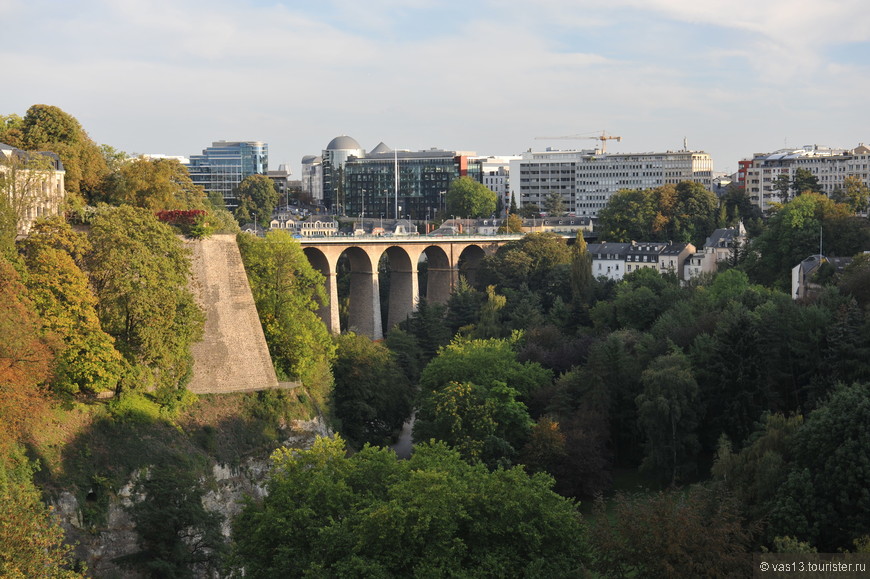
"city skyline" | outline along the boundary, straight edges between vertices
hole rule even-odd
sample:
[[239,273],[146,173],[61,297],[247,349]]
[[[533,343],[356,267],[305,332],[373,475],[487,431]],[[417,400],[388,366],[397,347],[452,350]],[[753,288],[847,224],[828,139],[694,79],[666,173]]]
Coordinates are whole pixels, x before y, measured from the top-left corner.
[[94,141],[133,153],[198,154],[216,140],[257,140],[269,143],[271,168],[288,163],[297,179],[303,155],[319,155],[333,137],[347,134],[369,151],[382,141],[394,149],[472,150],[482,155],[514,155],[531,148],[591,149],[600,144],[594,140],[540,140],[535,137],[607,132],[623,139],[606,143],[610,153],[682,150],[685,137],[689,149],[710,152],[716,171],[735,172],[740,159],[786,147],[810,145],[851,148],[868,138],[860,119],[864,95],[870,92],[870,23],[857,0],[833,3],[720,1],[694,3],[689,0],[616,0],[604,6],[585,1],[548,0],[532,3],[474,1],[461,3],[423,0],[377,0],[369,3],[325,2],[297,6],[283,1],[201,2],[83,0],[61,5],[43,0],[0,0],[0,17],[8,24],[0,57],[6,76],[1,114],[24,114],[33,103],[56,105],[77,118]]

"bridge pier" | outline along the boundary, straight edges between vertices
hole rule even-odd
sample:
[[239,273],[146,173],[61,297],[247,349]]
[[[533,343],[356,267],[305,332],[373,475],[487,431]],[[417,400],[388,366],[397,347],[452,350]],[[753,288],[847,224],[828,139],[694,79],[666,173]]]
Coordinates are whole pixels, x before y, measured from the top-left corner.
[[458,271],[453,267],[435,267],[430,263],[428,270],[427,293],[427,302],[431,304],[446,304],[458,279]]
[[337,272],[333,271],[323,272],[326,279],[326,290],[328,303],[322,305],[319,311],[320,316],[331,333],[334,335],[340,334],[339,302],[337,278]]
[[387,330],[391,329],[409,316],[416,310],[419,299],[419,290],[418,271],[415,263],[403,270],[393,269],[390,278],[390,291]]
[[380,303],[379,280],[378,272],[362,272],[352,271],[350,287],[350,310],[348,314],[348,329],[360,334],[364,334],[375,340],[383,339],[383,334]]

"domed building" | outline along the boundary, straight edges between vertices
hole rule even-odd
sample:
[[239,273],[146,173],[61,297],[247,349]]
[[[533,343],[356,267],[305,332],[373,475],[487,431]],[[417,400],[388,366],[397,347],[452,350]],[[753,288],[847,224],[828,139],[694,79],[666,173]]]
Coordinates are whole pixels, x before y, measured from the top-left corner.
[[343,209],[344,203],[341,176],[345,164],[350,157],[364,158],[366,153],[354,138],[346,135],[341,135],[332,139],[323,151],[322,158],[323,182],[323,201],[326,206],[337,213]]

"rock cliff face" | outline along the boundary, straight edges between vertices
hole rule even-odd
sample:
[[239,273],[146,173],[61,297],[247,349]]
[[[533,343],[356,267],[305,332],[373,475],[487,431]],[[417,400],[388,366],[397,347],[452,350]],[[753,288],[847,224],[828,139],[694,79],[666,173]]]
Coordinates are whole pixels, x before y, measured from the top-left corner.
[[[140,474],[137,470],[130,479],[109,501],[105,527],[99,528],[84,528],[81,506],[74,493],[64,491],[52,501],[53,508],[65,531],[67,542],[75,545],[76,556],[87,564],[89,570],[95,577],[134,579],[140,576],[112,563],[115,558],[138,551],[137,536],[134,523],[125,508],[131,506],[133,502],[149,499],[134,492],[135,483]],[[207,510],[219,513],[223,516],[222,532],[229,540],[232,518],[240,512],[245,495],[260,499],[266,494],[265,483],[269,468],[268,456],[248,457],[241,465],[234,467],[213,463],[211,470],[212,480],[207,481],[210,489],[203,497],[203,503]],[[293,448],[309,448],[316,436],[329,436],[333,433],[320,419],[306,421],[296,421],[292,426],[292,434],[282,445]]]

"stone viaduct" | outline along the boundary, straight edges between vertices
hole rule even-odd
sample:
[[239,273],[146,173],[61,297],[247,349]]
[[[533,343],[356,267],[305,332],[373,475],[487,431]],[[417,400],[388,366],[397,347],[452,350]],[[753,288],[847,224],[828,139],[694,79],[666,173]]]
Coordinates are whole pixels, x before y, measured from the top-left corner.
[[342,255],[346,255],[350,269],[350,305],[348,315],[348,328],[375,339],[381,339],[384,334],[381,312],[379,277],[379,265],[384,255],[389,261],[389,292],[387,320],[387,329],[402,321],[416,309],[420,294],[418,264],[425,259],[427,270],[425,294],[429,303],[446,303],[461,273],[472,282],[481,259],[507,242],[519,239],[522,235],[481,235],[483,236],[407,237],[328,237],[306,238],[299,240],[312,266],[325,276],[329,301],[321,309],[320,315],[332,333],[340,334],[338,278],[338,264]]

